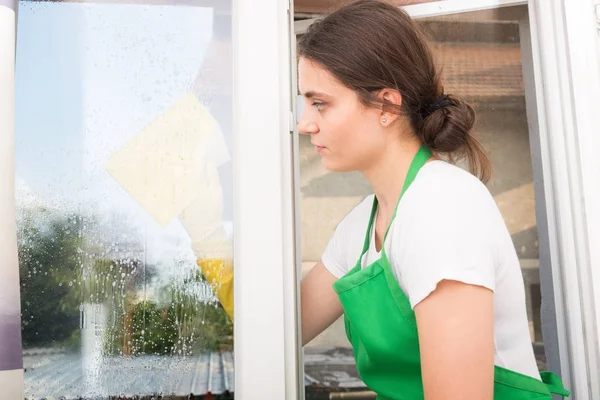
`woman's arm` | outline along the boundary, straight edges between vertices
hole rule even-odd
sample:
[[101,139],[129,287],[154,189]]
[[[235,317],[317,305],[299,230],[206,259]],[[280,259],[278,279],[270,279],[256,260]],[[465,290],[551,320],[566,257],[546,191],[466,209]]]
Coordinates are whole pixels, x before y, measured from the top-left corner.
[[486,288],[455,281],[444,280],[439,283],[436,290],[414,307],[418,328],[425,400],[493,400],[494,353],[493,292]]
[[[343,311],[337,295],[331,285],[338,279],[326,269],[323,263],[319,260],[301,282],[302,336],[303,345],[307,344],[342,315]],[[222,260],[199,260],[198,264],[207,280],[212,284],[217,296],[233,322],[233,276],[231,266],[227,266]]]
[[[342,315],[343,311],[337,295],[331,285],[338,279],[326,269],[323,263],[319,260],[301,282],[302,336],[303,345],[307,344]],[[211,284],[222,305],[232,321],[234,316],[233,311],[233,276],[231,266],[221,260],[198,260],[197,263],[206,278]]]
[[332,284],[338,279],[327,270],[322,261],[318,261],[315,265],[308,273],[301,283],[301,303],[302,339],[303,345],[307,344],[343,314],[343,310],[337,294],[333,289]]

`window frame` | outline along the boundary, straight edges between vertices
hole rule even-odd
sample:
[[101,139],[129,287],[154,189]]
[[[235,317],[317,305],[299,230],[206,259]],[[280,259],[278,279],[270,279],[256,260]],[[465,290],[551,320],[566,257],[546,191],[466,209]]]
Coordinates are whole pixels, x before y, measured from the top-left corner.
[[299,329],[299,295],[297,259],[295,200],[292,148],[293,121],[291,112],[290,37],[293,5],[291,1],[267,0],[260,2],[234,0],[233,40],[234,62],[234,230],[234,291],[235,313],[234,336],[236,382],[236,398],[303,399],[303,370],[299,360],[301,356]]

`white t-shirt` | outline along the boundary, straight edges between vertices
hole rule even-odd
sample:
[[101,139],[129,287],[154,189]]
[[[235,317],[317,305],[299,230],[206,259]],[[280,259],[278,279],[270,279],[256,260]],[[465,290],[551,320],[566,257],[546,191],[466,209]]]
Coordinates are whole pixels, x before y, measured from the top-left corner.
[[[494,292],[494,324],[495,364],[514,371],[540,379],[532,347],[526,311],[524,284],[519,262],[508,230],[493,198],[483,183],[471,174],[447,162],[436,160],[425,164],[403,197],[385,243],[385,248],[394,274],[400,286],[408,298],[413,308],[433,291],[441,280],[455,280],[488,288]],[[327,269],[339,279],[356,265],[361,253],[370,215],[373,199],[372,194],[354,208],[339,224],[323,255],[322,260]],[[374,245],[374,229],[372,229],[370,249],[362,261],[363,268],[381,257]]]

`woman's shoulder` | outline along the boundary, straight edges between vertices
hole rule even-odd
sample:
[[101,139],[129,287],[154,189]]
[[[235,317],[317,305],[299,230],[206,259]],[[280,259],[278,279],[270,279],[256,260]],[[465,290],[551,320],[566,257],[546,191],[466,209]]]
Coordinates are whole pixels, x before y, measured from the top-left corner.
[[433,161],[422,169],[417,178],[408,190],[398,211],[399,223],[394,225],[389,246],[389,257],[394,271],[413,308],[429,295],[441,280],[448,279],[485,287],[495,291],[495,270],[500,249],[499,243],[511,243],[510,240],[499,240],[507,234],[500,214],[493,198],[485,186],[477,177],[458,167],[442,161]]
[[409,220],[428,221],[437,226],[448,224],[457,224],[461,225],[469,222],[479,224],[491,224],[501,226],[502,218],[497,205],[492,195],[484,183],[471,173],[459,167],[444,161],[437,160],[427,164],[421,171],[416,179],[407,192],[401,208],[398,212],[402,214]]
[[488,205],[495,204],[493,198],[486,185],[474,175],[458,166],[441,160],[437,160],[429,163],[424,167],[411,187],[406,193],[406,197],[416,197],[421,204],[427,204],[434,203],[443,207],[444,203],[455,207],[457,202],[468,205],[487,203]]
[[419,181],[426,181],[430,184],[433,183],[435,187],[441,188],[446,190],[450,188],[482,190],[487,191],[486,185],[482,182],[474,175],[468,171],[454,164],[441,160],[434,160],[425,165],[419,174],[419,179],[415,183]]

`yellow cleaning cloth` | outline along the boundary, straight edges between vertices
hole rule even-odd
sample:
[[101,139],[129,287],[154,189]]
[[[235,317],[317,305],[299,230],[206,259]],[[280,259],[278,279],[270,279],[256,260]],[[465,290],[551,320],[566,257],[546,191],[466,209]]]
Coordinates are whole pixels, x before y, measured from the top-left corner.
[[202,182],[206,173],[205,169],[207,164],[219,165],[229,160],[229,154],[217,122],[199,102],[193,93],[188,93],[162,114],[157,117],[137,135],[111,156],[105,165],[106,169],[158,224],[164,227],[202,194]]

